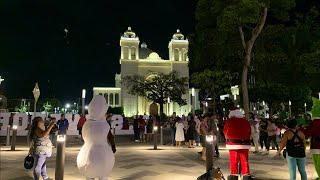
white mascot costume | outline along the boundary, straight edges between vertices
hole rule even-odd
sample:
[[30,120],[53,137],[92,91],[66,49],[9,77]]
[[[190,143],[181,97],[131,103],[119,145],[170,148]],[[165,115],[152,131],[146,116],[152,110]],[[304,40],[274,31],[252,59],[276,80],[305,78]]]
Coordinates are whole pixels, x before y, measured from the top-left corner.
[[99,178],[99,180],[107,180],[111,172],[115,162],[114,154],[108,141],[108,135],[110,127],[105,118],[105,113],[107,112],[108,106],[104,97],[102,96],[95,96],[90,103],[88,109],[88,116],[87,120],[84,125],[82,131],[83,138],[85,142],[80,151],[77,157],[77,165],[80,172],[83,175],[89,180],[90,179]]

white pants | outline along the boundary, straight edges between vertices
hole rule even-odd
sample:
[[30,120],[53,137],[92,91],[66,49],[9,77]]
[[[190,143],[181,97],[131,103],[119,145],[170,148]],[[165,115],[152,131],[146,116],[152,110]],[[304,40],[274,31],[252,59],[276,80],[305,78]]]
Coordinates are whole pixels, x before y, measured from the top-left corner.
[[259,133],[251,133],[251,140],[252,138],[255,146],[255,151],[259,151]]
[[[102,177],[104,178],[96,178],[99,180],[108,180],[108,178],[106,177]],[[86,178],[86,180],[95,180],[95,178]]]

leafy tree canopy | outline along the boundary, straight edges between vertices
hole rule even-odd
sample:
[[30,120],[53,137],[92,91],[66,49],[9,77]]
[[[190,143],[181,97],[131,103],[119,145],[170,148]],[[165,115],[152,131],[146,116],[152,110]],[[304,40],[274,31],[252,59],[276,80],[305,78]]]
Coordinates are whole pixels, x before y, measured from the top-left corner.
[[178,72],[174,71],[168,74],[160,73],[150,72],[149,76],[136,75],[124,77],[123,82],[128,88],[128,93],[133,95],[137,95],[142,97],[146,97],[147,99],[160,105],[160,109],[161,115],[163,112],[163,105],[167,100],[168,96],[171,101],[178,103],[181,106],[186,105],[186,99],[182,99],[182,95],[187,93],[188,87],[188,78],[180,76]]

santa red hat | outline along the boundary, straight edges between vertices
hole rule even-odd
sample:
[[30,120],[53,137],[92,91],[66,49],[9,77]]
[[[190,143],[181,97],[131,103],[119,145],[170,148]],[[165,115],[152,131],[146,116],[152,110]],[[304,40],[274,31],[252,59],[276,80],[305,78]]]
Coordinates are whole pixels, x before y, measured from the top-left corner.
[[239,108],[235,107],[230,109],[229,118],[234,117],[239,118],[243,118],[244,116],[240,110]]

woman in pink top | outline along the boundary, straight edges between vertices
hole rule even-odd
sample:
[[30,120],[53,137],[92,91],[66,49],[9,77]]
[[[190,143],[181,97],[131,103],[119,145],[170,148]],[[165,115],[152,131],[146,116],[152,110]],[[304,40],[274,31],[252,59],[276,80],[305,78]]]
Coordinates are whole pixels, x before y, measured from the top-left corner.
[[268,127],[267,125],[268,137],[267,146],[267,150],[266,154],[269,154],[269,152],[271,141],[273,142],[277,149],[278,151],[279,149],[278,145],[276,141],[276,138],[277,134],[276,136],[277,127],[271,119],[267,119]]

